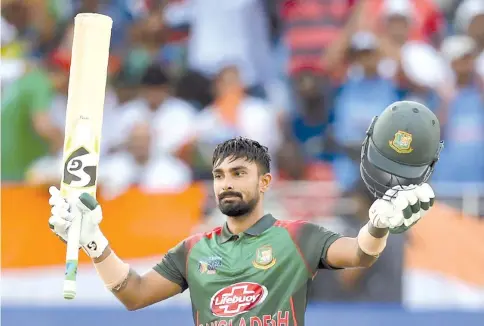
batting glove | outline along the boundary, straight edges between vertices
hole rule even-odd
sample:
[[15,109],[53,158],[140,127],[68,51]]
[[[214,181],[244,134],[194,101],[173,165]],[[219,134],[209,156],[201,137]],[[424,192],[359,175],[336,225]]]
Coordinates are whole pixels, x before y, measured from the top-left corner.
[[390,233],[401,233],[406,231],[418,222],[429,210],[433,206],[435,199],[435,195],[433,189],[426,183],[418,186],[411,185],[409,186],[396,186],[386,192],[382,199],[377,199],[372,205],[369,210],[369,218],[372,225],[378,228],[388,228]]
[[64,199],[57,188],[52,186],[49,189],[50,196],[49,203],[52,207],[51,212],[52,215],[49,220],[49,225],[52,231],[65,242],[67,242],[69,229],[74,218],[81,218],[80,247],[92,258],[98,258],[104,251],[108,245],[108,241],[99,228],[99,224],[102,219],[102,212],[101,207],[93,197],[86,193],[84,193],[78,197]]

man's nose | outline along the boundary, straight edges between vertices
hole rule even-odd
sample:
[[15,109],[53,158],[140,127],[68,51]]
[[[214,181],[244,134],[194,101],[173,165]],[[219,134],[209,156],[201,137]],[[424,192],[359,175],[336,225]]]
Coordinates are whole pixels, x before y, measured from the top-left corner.
[[227,185],[224,185],[223,189],[224,191],[228,191],[233,190],[233,186],[229,184],[225,184]]

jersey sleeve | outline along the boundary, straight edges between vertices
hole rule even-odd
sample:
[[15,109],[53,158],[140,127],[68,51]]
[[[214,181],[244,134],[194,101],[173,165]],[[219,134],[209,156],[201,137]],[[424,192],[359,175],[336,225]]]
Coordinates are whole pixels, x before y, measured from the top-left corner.
[[337,240],[343,236],[325,228],[309,222],[304,222],[301,226],[297,235],[296,239],[299,248],[310,270],[313,274],[319,269],[335,269],[328,264],[326,260],[328,248]]
[[176,246],[168,251],[163,258],[160,263],[156,264],[153,269],[157,272],[162,276],[171,281],[177,284],[182,288],[182,292],[188,288],[188,284],[186,278],[186,270],[187,250],[186,241],[183,241]]

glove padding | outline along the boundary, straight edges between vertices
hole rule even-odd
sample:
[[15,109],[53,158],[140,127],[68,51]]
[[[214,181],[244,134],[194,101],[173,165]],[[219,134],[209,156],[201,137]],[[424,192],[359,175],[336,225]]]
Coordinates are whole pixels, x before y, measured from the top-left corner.
[[98,258],[104,251],[109,243],[98,226],[102,219],[102,212],[101,207],[93,197],[86,193],[81,194],[79,197],[64,199],[57,188],[52,186],[49,189],[50,196],[49,203],[52,207],[51,212],[52,215],[49,220],[49,226],[54,233],[66,243],[68,239],[68,231],[74,218],[82,218],[81,224],[80,245],[91,258]]
[[382,199],[377,199],[372,205],[369,210],[369,215],[370,221],[376,228],[388,228],[390,233],[401,233],[406,231],[418,222],[429,210],[433,206],[435,199],[435,195],[433,189],[426,183],[418,186],[411,185],[409,186],[396,186],[386,192]]

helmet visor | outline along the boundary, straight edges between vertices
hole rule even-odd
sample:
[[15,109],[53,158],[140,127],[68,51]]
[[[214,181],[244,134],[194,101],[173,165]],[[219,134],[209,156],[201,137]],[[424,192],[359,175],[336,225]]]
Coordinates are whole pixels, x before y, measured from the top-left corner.
[[429,165],[419,166],[412,166],[398,163],[383,156],[374,145],[370,137],[368,144],[368,148],[367,157],[369,162],[379,169],[399,177],[407,179],[418,179],[424,177],[425,174],[429,167]]

